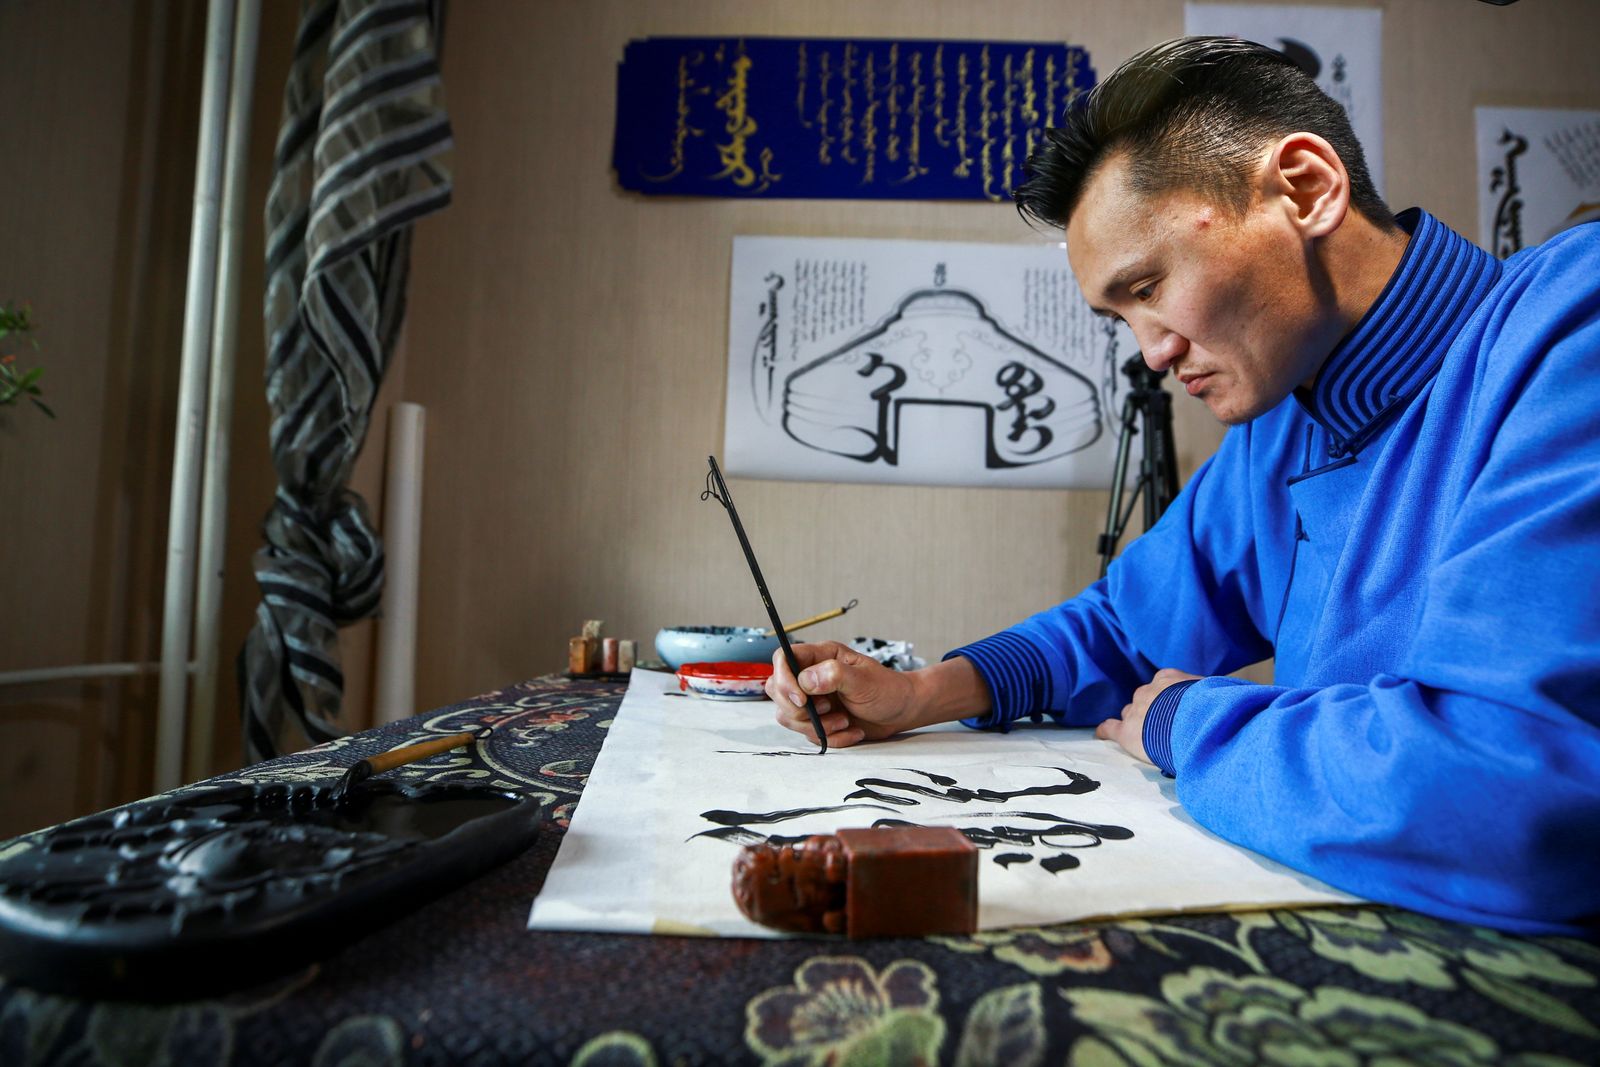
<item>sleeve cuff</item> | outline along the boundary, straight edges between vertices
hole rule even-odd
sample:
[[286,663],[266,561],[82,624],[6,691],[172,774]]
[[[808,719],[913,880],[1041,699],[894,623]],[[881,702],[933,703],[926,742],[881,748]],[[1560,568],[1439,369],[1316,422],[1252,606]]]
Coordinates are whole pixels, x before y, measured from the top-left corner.
[[1150,704],[1145,717],[1142,730],[1142,743],[1149,758],[1167,777],[1175,777],[1171,745],[1171,737],[1174,718],[1183,694],[1199,679],[1191,679],[1175,683],[1162,691]]
[[961,656],[972,662],[991,692],[991,711],[984,715],[961,720],[965,725],[976,728],[997,728],[1007,730],[1010,724],[1028,715],[1039,722],[1044,711],[1050,706],[1051,680],[1048,666],[1043,655],[1034,645],[1010,630],[1002,632],[947,653],[943,659]]

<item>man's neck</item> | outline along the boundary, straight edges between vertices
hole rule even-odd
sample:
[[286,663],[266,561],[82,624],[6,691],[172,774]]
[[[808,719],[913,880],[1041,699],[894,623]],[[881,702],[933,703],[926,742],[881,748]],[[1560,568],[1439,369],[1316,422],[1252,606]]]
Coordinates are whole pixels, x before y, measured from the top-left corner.
[[[1411,236],[1397,225],[1384,230],[1352,208],[1343,226],[1320,240],[1313,252],[1316,261],[1312,264],[1313,283],[1327,311],[1326,327],[1319,339],[1324,355],[1317,368],[1317,373],[1341,341],[1362,319],[1381,296],[1400,263]],[[1316,378],[1314,374],[1301,388],[1310,389]]]

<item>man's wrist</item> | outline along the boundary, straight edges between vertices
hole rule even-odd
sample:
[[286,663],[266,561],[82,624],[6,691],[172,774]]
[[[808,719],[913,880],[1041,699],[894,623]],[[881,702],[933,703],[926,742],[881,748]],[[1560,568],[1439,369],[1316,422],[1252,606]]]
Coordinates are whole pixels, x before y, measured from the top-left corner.
[[912,711],[916,726],[927,726],[981,715],[990,710],[992,699],[987,684],[973,662],[961,655],[909,673],[907,677],[912,686]]

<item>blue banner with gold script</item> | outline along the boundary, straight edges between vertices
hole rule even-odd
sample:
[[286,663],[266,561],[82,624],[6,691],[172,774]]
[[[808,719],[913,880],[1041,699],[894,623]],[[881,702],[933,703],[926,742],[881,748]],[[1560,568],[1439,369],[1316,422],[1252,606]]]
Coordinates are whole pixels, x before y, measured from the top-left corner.
[[618,100],[613,162],[620,186],[639,193],[739,197],[1004,200],[1024,180],[1023,164],[1041,134],[1096,78],[1085,49],[1061,44],[927,40],[673,37],[636,40],[628,45],[618,71]]

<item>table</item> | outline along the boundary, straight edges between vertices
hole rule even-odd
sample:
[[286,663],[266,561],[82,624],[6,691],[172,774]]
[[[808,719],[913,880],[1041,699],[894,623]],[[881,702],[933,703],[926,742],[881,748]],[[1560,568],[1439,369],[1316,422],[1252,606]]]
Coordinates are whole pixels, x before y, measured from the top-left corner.
[[528,853],[327,958],[262,986],[207,1000],[160,1006],[74,1000],[0,984],[0,1064],[479,1064],[918,1063],[1034,1065],[1309,1063],[1554,1064],[1600,1062],[1600,946],[1568,938],[1523,938],[1383,907],[1174,916],[1013,930],[967,936],[875,941],[707,939],[527,931],[525,921],[625,686],[542,678],[212,780],[323,781],[350,763],[420,734],[495,724],[484,751],[459,750],[391,772],[412,779],[500,782],[536,794],[549,805],[553,824]]

